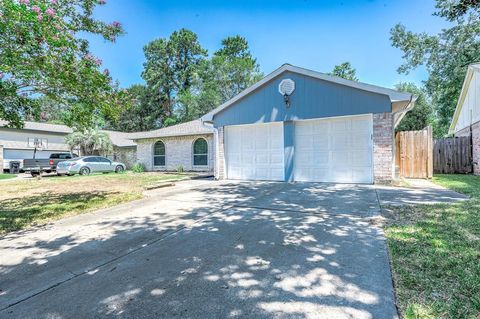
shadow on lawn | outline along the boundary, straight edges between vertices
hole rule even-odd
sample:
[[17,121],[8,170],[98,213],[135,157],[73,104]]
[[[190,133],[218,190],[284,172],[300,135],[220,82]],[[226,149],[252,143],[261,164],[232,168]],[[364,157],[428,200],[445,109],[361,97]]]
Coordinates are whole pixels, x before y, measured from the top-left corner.
[[[103,232],[88,235],[90,224],[68,235],[34,240],[18,245],[19,236],[7,235],[0,243],[0,250],[16,252],[24,257],[0,265],[0,310],[1,317],[44,318],[90,317],[213,318],[243,317],[274,318],[341,318],[396,318],[387,260],[380,230],[370,225],[365,215],[350,213],[365,196],[363,188],[341,191],[330,185],[304,184],[300,185],[249,183],[233,183],[212,187],[204,187],[160,201],[145,202],[145,207],[132,206],[127,219],[107,215],[95,223]],[[67,282],[13,306],[9,306],[63,281]],[[283,202],[285,210],[278,209]],[[330,202],[335,197],[339,203]]]
[[43,223],[46,221],[62,217],[63,215],[92,207],[110,197],[118,196],[121,192],[109,192],[96,191],[92,192],[80,192],[61,194],[49,192],[38,195],[12,198],[0,201],[0,234],[22,229],[29,225],[39,222]]

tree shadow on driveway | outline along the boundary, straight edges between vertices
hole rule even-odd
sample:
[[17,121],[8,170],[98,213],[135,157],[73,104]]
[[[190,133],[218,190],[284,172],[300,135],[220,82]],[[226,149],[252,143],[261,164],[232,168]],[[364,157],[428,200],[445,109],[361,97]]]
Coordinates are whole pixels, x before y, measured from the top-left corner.
[[[151,198],[139,208],[132,204],[128,212],[103,215],[94,222],[71,226],[73,231],[53,238],[37,239],[17,246],[19,239],[12,235],[3,239],[1,249],[32,252],[20,259],[0,264],[0,296],[1,316],[29,318],[113,317],[190,318],[396,318],[396,313],[387,256],[381,230],[368,222],[374,206],[370,201],[371,195],[367,189],[308,184],[295,186],[283,183],[225,183],[210,185],[159,199]],[[368,208],[360,212],[358,207]]]

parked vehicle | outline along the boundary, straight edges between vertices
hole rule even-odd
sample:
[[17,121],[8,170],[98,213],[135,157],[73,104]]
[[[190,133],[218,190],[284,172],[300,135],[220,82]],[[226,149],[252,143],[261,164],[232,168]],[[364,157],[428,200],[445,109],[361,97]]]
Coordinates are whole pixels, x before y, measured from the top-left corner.
[[57,168],[57,175],[76,175],[74,174],[87,175],[97,172],[114,172],[119,173],[125,171],[126,167],[123,163],[111,161],[110,159],[104,157],[96,156],[87,156],[69,160],[58,163]]
[[64,153],[52,153],[48,159],[25,159],[23,162],[23,171],[28,172],[33,176],[37,176],[44,172],[48,173],[56,171],[57,164],[68,159],[72,159],[79,156],[78,155],[66,152]]

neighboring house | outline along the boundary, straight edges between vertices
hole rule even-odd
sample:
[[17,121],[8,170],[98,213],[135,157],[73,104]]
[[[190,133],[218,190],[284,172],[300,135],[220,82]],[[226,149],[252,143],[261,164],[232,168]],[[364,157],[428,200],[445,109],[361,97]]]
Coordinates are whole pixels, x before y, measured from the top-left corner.
[[[9,169],[9,165],[10,161],[19,161],[23,166],[23,159],[33,158],[35,147],[35,140],[43,144],[43,150],[36,152],[36,158],[48,158],[51,153],[62,152],[69,152],[69,147],[65,141],[65,136],[73,131],[72,129],[64,125],[60,125],[27,121],[22,129],[6,128],[6,121],[0,121],[0,168]],[[129,167],[135,163],[136,159],[136,146],[134,142],[128,139],[128,134],[126,133],[111,131],[103,131],[109,135],[114,147],[114,152],[108,157],[123,162]]]
[[202,117],[203,123],[210,123],[215,129],[215,142],[217,146],[215,176],[220,179],[295,181],[357,183],[390,182],[394,177],[394,129],[408,110],[413,108],[416,98],[410,94],[327,75],[286,64],[227,102]]
[[134,133],[130,133],[130,138],[136,142],[137,146],[137,161],[144,164],[148,171],[174,171],[178,170],[193,171],[213,171],[215,150],[213,137],[214,129],[210,126],[205,125],[199,120],[192,121],[151,131]]
[[480,175],[480,63],[469,65],[468,67],[466,75],[449,131],[450,134],[455,134],[455,136],[471,136],[472,140],[473,166],[474,174]]

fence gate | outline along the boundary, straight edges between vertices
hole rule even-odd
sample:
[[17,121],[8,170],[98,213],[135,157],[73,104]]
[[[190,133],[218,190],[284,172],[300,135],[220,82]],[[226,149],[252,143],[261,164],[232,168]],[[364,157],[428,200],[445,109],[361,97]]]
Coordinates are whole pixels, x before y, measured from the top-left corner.
[[465,137],[457,137],[437,139],[434,140],[434,173],[472,173],[472,162],[473,164],[471,137],[466,135]]
[[398,173],[401,177],[412,178],[431,178],[433,175],[433,149],[432,128],[428,127],[419,131],[408,131],[398,132],[395,139],[396,145],[395,160]]

